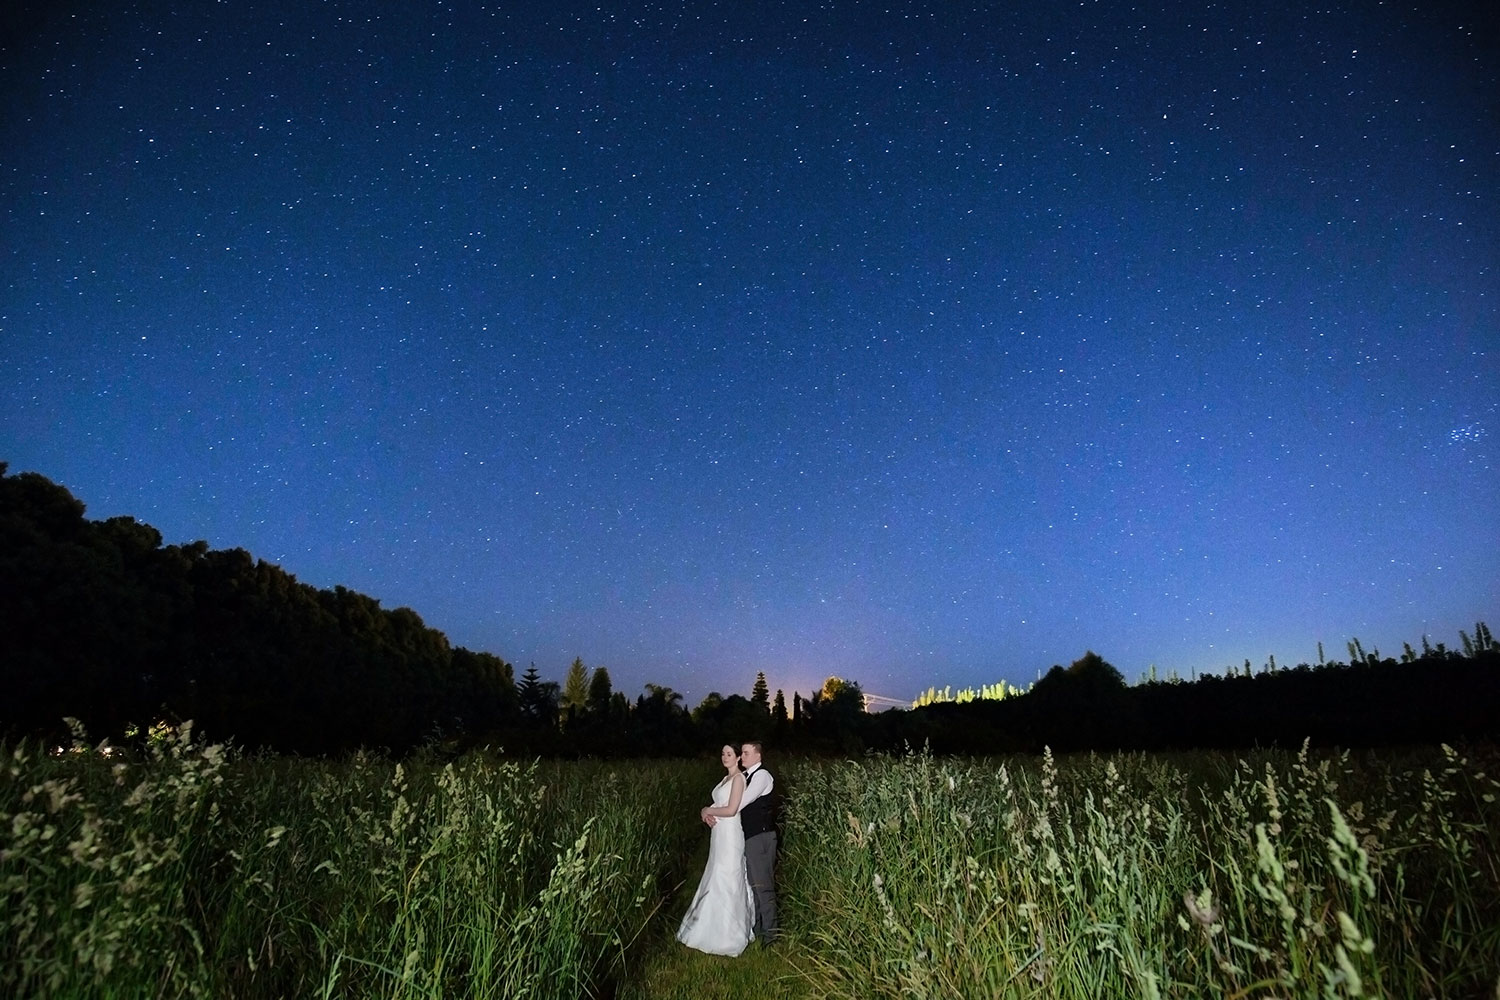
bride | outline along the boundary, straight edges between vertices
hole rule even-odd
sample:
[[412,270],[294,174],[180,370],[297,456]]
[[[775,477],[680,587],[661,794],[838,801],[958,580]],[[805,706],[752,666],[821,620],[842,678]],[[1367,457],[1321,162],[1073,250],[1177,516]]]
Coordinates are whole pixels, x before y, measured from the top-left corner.
[[739,757],[734,747],[725,744],[721,751],[721,761],[727,773],[712,791],[713,805],[700,811],[700,815],[711,828],[709,856],[700,884],[677,933],[678,940],[691,947],[711,954],[737,956],[745,949],[753,934],[754,904],[746,873],[744,854],[744,836],[737,810],[747,782],[739,767]]

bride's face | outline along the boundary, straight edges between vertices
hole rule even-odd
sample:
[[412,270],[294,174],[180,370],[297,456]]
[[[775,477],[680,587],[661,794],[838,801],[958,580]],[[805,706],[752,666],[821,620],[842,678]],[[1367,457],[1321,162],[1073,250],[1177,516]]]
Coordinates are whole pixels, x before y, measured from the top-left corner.
[[735,768],[738,766],[738,754],[733,746],[726,745],[721,748],[721,762],[726,769]]

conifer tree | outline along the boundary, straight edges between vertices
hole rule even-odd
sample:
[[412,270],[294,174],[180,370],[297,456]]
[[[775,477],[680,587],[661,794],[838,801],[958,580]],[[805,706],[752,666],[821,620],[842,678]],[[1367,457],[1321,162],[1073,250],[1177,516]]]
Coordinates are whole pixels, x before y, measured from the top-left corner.
[[517,686],[517,692],[522,715],[529,721],[538,721],[545,717],[545,699],[539,674],[533,661],[528,667]]
[[758,672],[756,680],[752,689],[751,702],[763,712],[769,712],[769,691],[764,672]]
[[589,696],[589,671],[582,661],[581,657],[577,657],[571,664],[565,677],[561,693],[561,703],[564,710],[575,715],[581,714],[587,708]]

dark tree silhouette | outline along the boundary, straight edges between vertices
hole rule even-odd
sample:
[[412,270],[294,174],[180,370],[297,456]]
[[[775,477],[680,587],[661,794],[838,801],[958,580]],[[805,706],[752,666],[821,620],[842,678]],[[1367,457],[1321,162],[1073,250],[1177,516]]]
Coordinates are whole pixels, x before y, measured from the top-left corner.
[[612,681],[607,669],[601,666],[594,669],[589,686],[587,701],[589,711],[597,717],[609,717],[612,700]]
[[763,712],[769,713],[769,691],[764,672],[758,672],[752,691],[750,701]]
[[706,746],[729,744],[737,747],[748,740],[764,738],[768,720],[766,713],[753,702],[736,693],[724,698],[712,693],[693,711],[693,720],[697,728],[699,742]]
[[546,682],[542,681],[534,661],[528,667],[517,686],[518,698],[522,720],[531,725],[539,727],[549,725],[555,722],[556,712],[556,695],[548,691]]
[[204,542],[163,547],[157,530],[126,517],[88,522],[84,506],[62,488],[31,472],[10,477],[0,464],[0,622],[0,681],[10,696],[0,701],[0,732],[52,736],[65,716],[78,717],[92,733],[117,735],[130,723],[192,719],[204,735],[252,746],[303,752],[333,752],[362,745],[404,750],[440,732],[494,726],[514,710],[514,687],[509,666],[492,656],[455,650],[411,609],[381,610],[377,601],[342,588],[317,590],[242,550],[211,551]]

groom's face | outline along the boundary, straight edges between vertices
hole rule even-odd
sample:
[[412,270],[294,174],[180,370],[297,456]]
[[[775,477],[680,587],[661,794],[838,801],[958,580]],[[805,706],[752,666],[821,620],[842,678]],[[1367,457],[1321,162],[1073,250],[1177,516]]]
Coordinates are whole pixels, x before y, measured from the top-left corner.
[[761,756],[756,747],[752,744],[745,744],[741,749],[741,755],[740,759],[742,767],[749,769],[760,763]]

